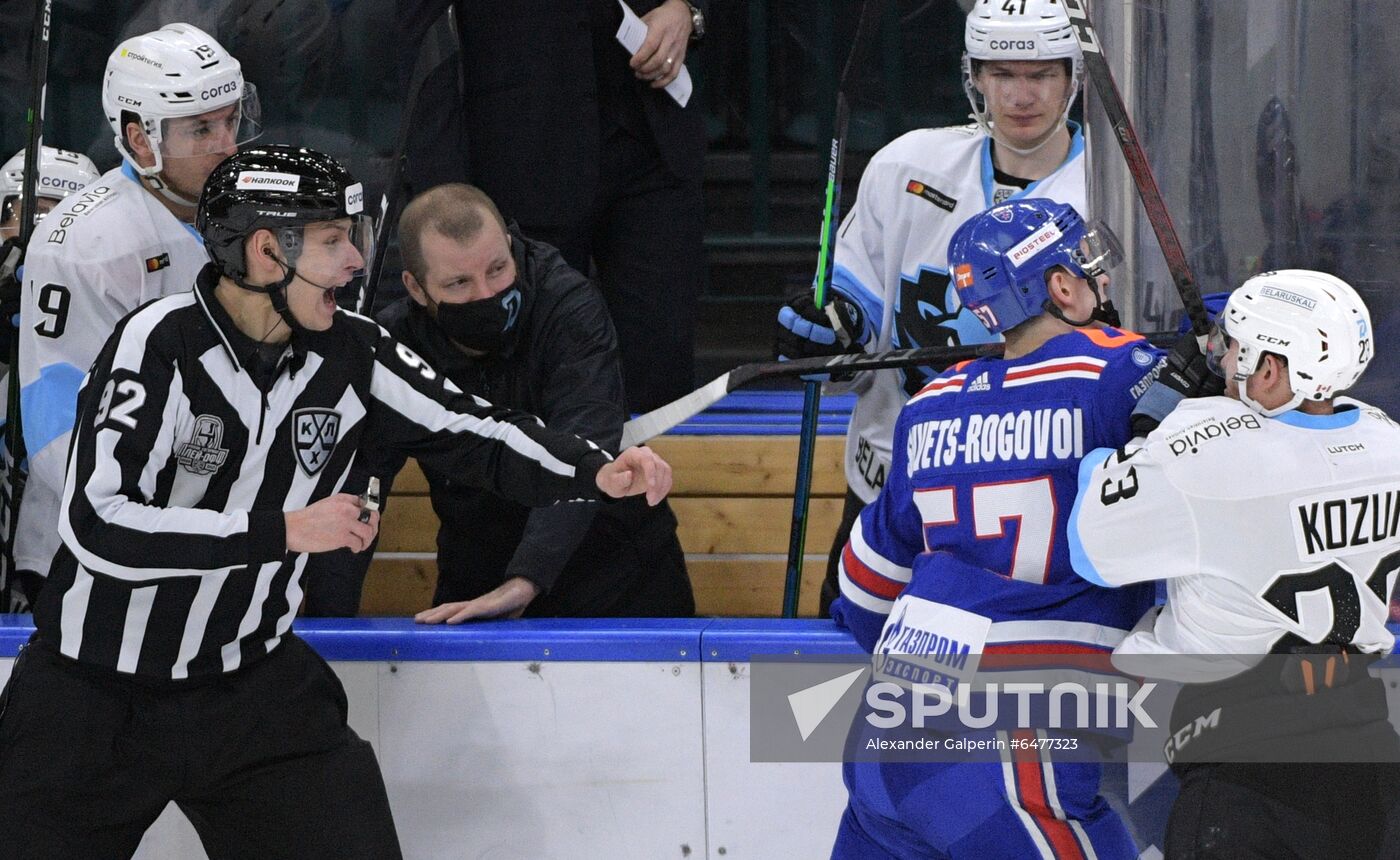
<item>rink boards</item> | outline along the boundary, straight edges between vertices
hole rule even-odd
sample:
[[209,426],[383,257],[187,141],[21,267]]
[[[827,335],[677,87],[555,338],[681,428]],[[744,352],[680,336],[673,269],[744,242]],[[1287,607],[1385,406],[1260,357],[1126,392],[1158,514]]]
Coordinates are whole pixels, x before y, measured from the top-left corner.
[[[750,763],[749,741],[749,661],[754,654],[858,655],[850,637],[827,621],[765,619],[625,620],[536,620],[480,623],[461,627],[423,627],[403,619],[324,619],[297,622],[296,630],[331,662],[347,688],[351,724],[378,752],[406,857],[518,860],[553,858],[762,858],[827,856],[845,800],[839,765]],[[1154,833],[1172,796],[1171,784],[1154,782],[1161,768],[1135,765],[1132,774],[1113,773],[1106,786],[1145,836]],[[138,858],[204,858],[193,831],[173,807],[148,834]],[[0,616],[0,679],[7,678],[15,653],[31,632],[29,616]]]

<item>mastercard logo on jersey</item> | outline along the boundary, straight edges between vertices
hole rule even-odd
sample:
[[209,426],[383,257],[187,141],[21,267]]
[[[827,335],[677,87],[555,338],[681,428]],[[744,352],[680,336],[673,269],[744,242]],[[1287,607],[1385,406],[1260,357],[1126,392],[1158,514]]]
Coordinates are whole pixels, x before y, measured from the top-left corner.
[[145,260],[145,268],[148,273],[154,273],[170,266],[171,262],[169,253],[163,253]]
[[957,200],[929,186],[918,180],[910,179],[906,185],[906,192],[921,198],[948,212],[953,212],[957,205]]

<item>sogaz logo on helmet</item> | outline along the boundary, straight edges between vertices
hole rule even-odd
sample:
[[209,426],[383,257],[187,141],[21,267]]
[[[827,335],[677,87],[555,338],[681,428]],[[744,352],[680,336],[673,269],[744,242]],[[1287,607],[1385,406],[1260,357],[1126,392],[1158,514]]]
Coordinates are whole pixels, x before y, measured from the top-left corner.
[[346,187],[345,192],[345,210],[348,215],[359,214],[363,209],[363,196],[364,198],[362,183],[357,182]]
[[217,99],[223,96],[235,93],[239,90],[239,81],[236,79],[232,79],[222,84],[201,91],[200,95],[201,101],[208,101]]
[[241,171],[238,176],[235,184],[236,188],[241,190],[250,189],[261,190],[298,191],[301,177],[295,174],[265,171]]
[[994,50],[1019,51],[1028,51],[1032,52],[1036,50],[1036,42],[1032,40],[1014,39],[994,39],[989,42],[989,49]]
[[43,187],[69,192],[76,191],[84,187],[83,183],[79,182],[75,180],[63,177],[40,175],[39,184]]

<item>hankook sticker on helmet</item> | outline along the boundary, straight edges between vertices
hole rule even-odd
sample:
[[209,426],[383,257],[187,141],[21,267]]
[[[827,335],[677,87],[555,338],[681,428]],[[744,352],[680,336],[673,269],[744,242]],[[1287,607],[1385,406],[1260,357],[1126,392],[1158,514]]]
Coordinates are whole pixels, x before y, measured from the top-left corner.
[[244,171],[239,173],[235,185],[236,189],[248,189],[294,191],[299,189],[301,176],[294,174],[264,171]]

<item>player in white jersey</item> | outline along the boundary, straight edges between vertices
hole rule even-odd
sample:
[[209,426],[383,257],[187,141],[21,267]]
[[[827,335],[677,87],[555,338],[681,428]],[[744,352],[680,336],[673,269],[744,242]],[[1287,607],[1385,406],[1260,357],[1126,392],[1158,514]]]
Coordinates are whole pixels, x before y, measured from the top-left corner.
[[200,192],[213,167],[259,133],[256,88],[243,80],[240,63],[207,34],[188,24],[174,24],[123,41],[108,58],[101,100],[124,162],[60,204],[33,235],[27,249],[20,331],[21,417],[31,473],[22,500],[14,550],[16,566],[27,591],[40,584],[57,549],[56,521],[64,476],[64,465],[81,379],[118,321],[145,301],[188,289],[208,258],[192,223]]
[[[0,166],[0,243],[0,308],[0,365],[8,366],[12,331],[12,319],[18,310],[20,288],[17,280],[21,253],[19,238],[26,150],[22,149]],[[43,145],[38,163],[39,177],[35,187],[36,199],[35,224],[70,194],[80,190],[96,178],[98,174],[96,167],[86,155]]]
[[[98,175],[97,168],[86,155],[43,145],[39,161],[39,179],[36,185],[37,208],[36,221],[55,207],[60,201],[93,181]],[[26,150],[22,149],[0,166],[0,240],[8,240],[18,236]]]
[[[1183,785],[1168,828],[1167,857],[1394,857],[1379,844],[1400,792],[1395,773],[1400,747],[1387,717],[1384,686],[1366,667],[1396,644],[1385,623],[1400,567],[1400,429],[1382,410],[1336,395],[1355,384],[1373,355],[1372,322],[1364,304],[1349,284],[1319,271],[1287,270],[1256,275],[1232,294],[1214,330],[1206,358],[1222,370],[1227,396],[1183,400],[1148,436],[1120,451],[1099,450],[1084,459],[1070,530],[1075,571],[1095,584],[1116,586],[1165,578],[1168,602],[1148,613],[1114,653],[1119,669],[1189,682],[1175,706],[1167,754]],[[1279,762],[1337,760],[1330,744],[1340,744],[1344,761],[1377,762],[1365,765]],[[1188,663],[1166,655],[1200,655]]]
[[[1058,0],[978,1],[966,19],[963,79],[976,122],[965,126],[914,130],[877,151],[863,174],[856,203],[839,228],[828,310],[816,311],[809,292],[798,296],[780,310],[777,352],[789,358],[852,352],[955,345],[996,340],[959,302],[949,278],[946,253],[950,239],[960,224],[995,204],[1027,196],[1052,199],[1087,212],[1082,133],[1067,117],[1082,80],[1082,60],[1067,14]],[[847,439],[845,464],[848,492],[842,523],[833,545],[821,600],[822,615],[836,597],[839,556],[860,509],[878,496],[889,468],[894,423],[903,404],[935,376],[929,367],[863,373],[851,387],[858,395]]]

